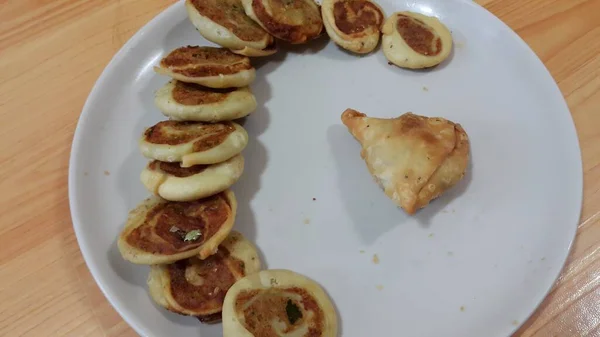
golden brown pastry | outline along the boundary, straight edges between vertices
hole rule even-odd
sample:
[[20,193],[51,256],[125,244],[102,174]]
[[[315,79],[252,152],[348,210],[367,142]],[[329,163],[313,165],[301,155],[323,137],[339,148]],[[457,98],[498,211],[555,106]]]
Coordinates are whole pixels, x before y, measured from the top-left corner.
[[323,23],[318,5],[312,0],[242,0],[246,14],[258,23],[268,32],[277,38],[296,44],[304,43],[319,36],[323,29]]
[[264,49],[273,42],[273,37],[270,35],[254,21],[246,15],[244,9],[240,0],[186,0],[185,5],[190,20],[204,38],[226,48],[235,49],[241,49],[248,47],[259,50]]
[[237,209],[237,202],[233,193],[228,190],[213,196],[189,202],[171,202],[155,197],[144,200],[141,204],[131,211],[118,240],[118,247],[124,259],[137,264],[157,264],[170,263],[196,255],[203,259],[215,253],[219,244],[226,238],[233,226]]
[[445,25],[436,18],[417,13],[405,11],[392,14],[385,22],[383,29],[382,45],[383,51],[387,59],[394,64],[400,67],[416,69],[431,67],[439,64],[449,56],[452,49],[453,42],[451,33]]
[[203,323],[213,323],[221,320],[221,313],[225,294],[234,283],[245,276],[258,272],[261,264],[256,248],[238,232],[232,231],[219,247],[217,253],[203,260],[193,257],[175,262],[171,264],[152,265],[147,282],[151,296],[157,304],[171,311],[182,315],[195,316]]
[[413,214],[461,180],[464,176],[469,158],[470,143],[467,135],[461,126],[442,118],[431,118],[408,113],[392,119],[372,118],[352,109],[347,109],[342,115],[342,120],[350,132],[362,145],[361,156],[365,161],[370,172],[391,199],[409,214]]
[[244,128],[233,122],[210,123],[177,121],[168,120],[160,122],[146,130],[139,141],[141,153],[147,158],[166,162],[181,162],[181,167],[190,167],[196,165],[205,165],[219,163],[229,159],[238,154],[244,149],[248,142],[248,135]]
[[255,70],[252,66],[248,57],[236,54],[227,49],[223,48],[192,46],[178,48],[172,51],[160,61],[159,66],[155,66],[154,69],[157,73],[169,76],[174,79],[189,83],[194,83],[213,88],[247,87],[255,78]]
[[175,120],[210,122],[228,121],[245,117],[256,109],[257,104],[256,100],[249,87],[220,89],[209,88],[194,84],[173,80],[170,81],[157,91],[155,95],[155,103],[165,116]]
[[318,284],[304,276],[289,270],[265,270],[245,277],[236,282],[230,289],[225,297],[223,308],[223,337],[230,337],[296,336],[329,337],[337,337],[337,315],[332,303],[328,296]]
[[377,47],[380,37],[382,26],[385,19],[383,11],[380,6],[373,1],[369,0],[323,0],[321,8],[324,25],[329,36],[333,41],[341,47],[352,52],[363,54],[371,52]]
[[172,201],[191,201],[209,196],[224,191],[236,182],[242,174],[244,167],[244,159],[241,155],[237,155],[223,162],[210,165],[195,165],[187,168],[181,167],[179,163],[172,163],[157,161],[151,161],[142,172],[140,176],[141,181],[150,192],[167,200]]

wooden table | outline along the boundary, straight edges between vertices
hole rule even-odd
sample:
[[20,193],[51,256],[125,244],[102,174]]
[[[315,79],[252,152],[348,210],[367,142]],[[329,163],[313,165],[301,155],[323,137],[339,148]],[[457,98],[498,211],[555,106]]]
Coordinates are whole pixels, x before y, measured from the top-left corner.
[[[2,217],[0,223],[0,336],[136,336],[106,301],[88,272],[77,246],[70,219],[67,192],[67,174],[71,140],[83,104],[93,84],[115,52],[145,23],[175,0],[2,0],[0,4],[0,156],[0,204]],[[513,28],[529,44],[550,70],[567,100],[576,124],[583,153],[584,181],[584,203],[579,231],[566,268],[551,293],[530,320],[523,325],[516,336],[600,336],[600,13],[600,0],[479,0],[483,5]]]

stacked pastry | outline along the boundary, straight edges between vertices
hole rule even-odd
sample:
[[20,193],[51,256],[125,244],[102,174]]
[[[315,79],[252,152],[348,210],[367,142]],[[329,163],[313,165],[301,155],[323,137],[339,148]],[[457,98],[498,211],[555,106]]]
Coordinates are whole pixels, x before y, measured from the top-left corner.
[[206,39],[238,54],[249,56],[266,56],[274,54],[277,50],[275,38],[293,44],[302,44],[314,39],[321,35],[323,30],[323,24],[319,6],[312,0],[300,0],[296,1],[282,0],[186,0],[186,7],[189,18],[200,34]]
[[[200,1],[188,0],[186,4],[191,21],[207,39],[220,44],[223,48],[190,46],[175,49],[161,60],[155,71],[172,79],[155,94],[155,104],[168,119],[146,129],[139,142],[141,153],[150,160],[141,174],[141,181],[154,196],[146,200],[131,212],[118,241],[119,250],[124,258],[133,263],[150,265],[148,284],[150,295],[157,304],[175,313],[196,317],[206,324],[223,320],[224,336],[277,336],[308,332],[314,336],[332,337],[337,335],[337,316],[330,299],[317,283],[297,273],[287,270],[260,270],[261,263],[255,246],[232,228],[236,217],[237,203],[234,193],[228,189],[241,177],[244,167],[244,159],[241,154],[248,142],[248,133],[234,120],[247,116],[256,109],[257,103],[249,87],[256,75],[248,56],[265,56],[275,52],[274,38],[269,33],[278,32],[278,37],[296,43],[305,41],[322,30],[313,23],[315,10],[320,23],[318,7],[310,0],[298,2],[297,7],[307,9],[311,15],[296,15],[295,29],[290,22],[288,35],[272,27],[277,22],[264,17],[283,13],[279,3],[266,1],[257,6],[251,0],[248,4],[233,0]],[[251,16],[246,15],[248,8],[255,11]],[[281,25],[288,19],[278,16]]]
[[131,212],[119,239],[118,245],[123,257],[134,263],[151,265],[151,271],[148,280],[150,294],[157,303],[174,312],[198,317],[203,322],[219,321],[225,293],[237,280],[259,271],[260,263],[255,247],[239,233],[232,231],[236,215],[237,203],[234,193],[228,189],[241,177],[244,167],[244,159],[241,154],[248,142],[247,131],[233,120],[248,116],[256,107],[256,101],[248,86],[255,79],[255,71],[248,58],[221,48],[187,46],[175,49],[163,58],[155,69],[158,73],[170,76],[171,80],[155,93],[155,104],[169,120],[162,121],[144,131],[139,143],[142,154],[150,160],[140,176],[143,184],[154,196],[146,200]]

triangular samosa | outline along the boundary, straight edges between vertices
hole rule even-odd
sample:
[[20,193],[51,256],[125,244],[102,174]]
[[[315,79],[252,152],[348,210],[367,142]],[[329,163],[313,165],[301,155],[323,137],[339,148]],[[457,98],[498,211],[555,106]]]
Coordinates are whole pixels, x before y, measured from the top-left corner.
[[351,133],[362,145],[361,157],[365,160],[370,172],[389,197],[409,214],[414,214],[417,210],[426,206],[434,199],[453,186],[464,177],[469,157],[470,144],[467,134],[460,125],[442,118],[433,118],[407,113],[393,119],[372,118],[352,109],[347,109],[340,117]]

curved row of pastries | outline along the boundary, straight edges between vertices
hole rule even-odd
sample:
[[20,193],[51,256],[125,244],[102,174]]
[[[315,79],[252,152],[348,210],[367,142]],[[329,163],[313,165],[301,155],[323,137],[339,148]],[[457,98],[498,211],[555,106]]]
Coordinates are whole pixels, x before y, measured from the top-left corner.
[[381,39],[383,52],[390,63],[400,67],[416,69],[432,67],[444,61],[450,54],[453,44],[451,32],[439,19],[410,11],[395,12],[386,18],[384,11],[374,0],[322,0],[321,6],[312,0],[186,0],[186,8],[190,20],[201,35],[210,41],[241,55],[256,57],[272,55],[277,52],[276,40],[294,44],[305,43],[326,34],[341,48],[356,54],[366,54],[375,50]]
[[[268,1],[258,6],[236,0],[217,0],[203,1],[187,0],[186,5],[190,20],[200,33],[222,47],[196,46],[183,46],[167,53],[154,68],[156,73],[170,78],[155,94],[154,103],[167,119],[147,128],[139,139],[140,153],[149,160],[139,179],[152,195],[131,211],[118,240],[118,248],[123,258],[132,263],[151,266],[147,282],[150,297],[160,306],[177,314],[195,317],[203,323],[223,322],[224,336],[315,336],[332,337],[337,335],[337,315],[328,296],[316,282],[290,270],[262,270],[260,258],[255,245],[234,229],[238,203],[231,188],[243,174],[245,160],[242,153],[249,141],[248,132],[236,121],[249,115],[258,107],[250,86],[257,74],[248,56],[265,56],[276,52],[275,37],[296,39],[296,43],[306,42],[321,33],[320,13],[311,0],[297,4],[300,10],[317,11],[299,15],[289,22],[284,18],[278,23],[270,21],[263,25],[255,22],[267,14],[276,16],[280,8]],[[283,26],[289,27],[286,32],[273,33]],[[246,14],[247,5],[253,11],[251,16]],[[308,30],[302,22],[312,25]]]
[[[249,57],[269,56],[277,52],[277,40],[295,44],[305,43],[326,33],[339,47],[358,54],[373,52],[381,40],[385,56],[392,64],[408,68],[423,68],[435,66],[447,58],[452,47],[451,33],[438,19],[411,12],[396,12],[386,19],[382,8],[372,0],[323,0],[320,6],[312,0],[186,0],[185,6],[190,21],[202,36],[221,47],[183,46],[167,53],[154,68],[155,72],[170,78],[155,94],[154,103],[167,119],[147,128],[139,139],[140,153],[149,160],[140,175],[141,181],[152,195],[131,211],[118,240],[118,247],[124,259],[136,264],[149,265],[148,290],[155,303],[172,312],[195,317],[203,323],[223,322],[224,337],[312,336],[329,337],[337,336],[337,314],[329,297],[315,281],[290,270],[261,270],[261,262],[256,247],[234,228],[238,202],[230,187],[242,177],[245,162],[242,153],[249,141],[248,132],[236,121],[249,115],[258,107],[250,86],[257,76]],[[423,207],[461,179],[465,172],[469,146],[467,135],[460,125],[440,118],[428,118],[411,114],[388,120],[372,118],[349,108],[342,116],[342,121],[363,147],[363,156],[370,171],[390,198],[410,214]],[[428,160],[417,167],[411,164],[424,158]],[[380,163],[395,163],[392,167]]]

